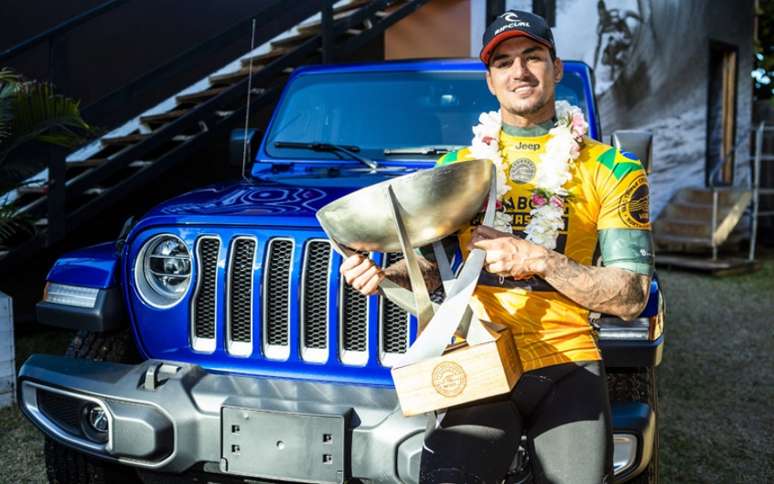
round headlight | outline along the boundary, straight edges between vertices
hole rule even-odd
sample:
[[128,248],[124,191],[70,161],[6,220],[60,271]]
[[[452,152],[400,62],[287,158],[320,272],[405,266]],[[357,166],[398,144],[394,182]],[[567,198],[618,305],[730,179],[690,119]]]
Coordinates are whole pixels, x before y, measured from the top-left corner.
[[162,234],[151,238],[142,248],[135,267],[135,282],[142,297],[150,304],[157,307],[169,307],[178,303],[184,296],[190,284],[192,262],[190,253],[184,242],[178,237],[168,234]]

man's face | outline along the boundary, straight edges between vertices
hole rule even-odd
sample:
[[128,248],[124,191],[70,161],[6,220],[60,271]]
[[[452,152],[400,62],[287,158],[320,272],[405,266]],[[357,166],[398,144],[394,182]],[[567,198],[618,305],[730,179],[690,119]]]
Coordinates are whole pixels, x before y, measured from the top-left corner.
[[502,109],[513,115],[528,116],[544,111],[553,113],[555,86],[562,78],[562,64],[559,59],[551,60],[549,48],[527,37],[514,37],[501,42],[492,53],[486,76],[488,86],[491,93],[497,97]]

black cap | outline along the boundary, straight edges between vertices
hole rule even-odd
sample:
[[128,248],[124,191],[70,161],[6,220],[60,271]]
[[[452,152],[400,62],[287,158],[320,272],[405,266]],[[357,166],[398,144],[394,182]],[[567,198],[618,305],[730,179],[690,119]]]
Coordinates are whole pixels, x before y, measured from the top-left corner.
[[523,36],[530,38],[548,47],[552,56],[555,56],[555,48],[553,36],[550,28],[544,18],[529,12],[516,10],[509,10],[497,17],[487,28],[483,36],[483,47],[480,54],[481,60],[488,65],[490,57],[496,46],[503,41],[509,38]]

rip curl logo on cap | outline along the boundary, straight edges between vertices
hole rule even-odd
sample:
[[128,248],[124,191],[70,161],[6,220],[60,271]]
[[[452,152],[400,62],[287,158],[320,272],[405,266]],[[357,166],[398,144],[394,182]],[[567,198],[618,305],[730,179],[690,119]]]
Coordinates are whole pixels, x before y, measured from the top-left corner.
[[518,21],[518,15],[514,12],[507,12],[499,16],[505,20],[505,21],[510,22],[514,22]]
[[518,20],[507,24],[497,29],[494,33],[495,36],[506,30],[525,28],[530,28],[530,23],[525,21]]
[[625,192],[621,198],[618,209],[620,217],[627,226],[634,228],[647,228],[650,221],[649,216],[649,192],[646,177],[642,175],[637,178]]

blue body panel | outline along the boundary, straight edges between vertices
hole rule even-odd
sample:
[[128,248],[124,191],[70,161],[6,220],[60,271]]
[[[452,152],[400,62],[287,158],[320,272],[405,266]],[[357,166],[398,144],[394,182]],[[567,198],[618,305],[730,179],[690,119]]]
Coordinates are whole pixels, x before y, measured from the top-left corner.
[[56,261],[47,276],[47,281],[57,283],[103,289],[116,286],[119,282],[119,274],[120,268],[114,242],[106,242],[67,253]]

